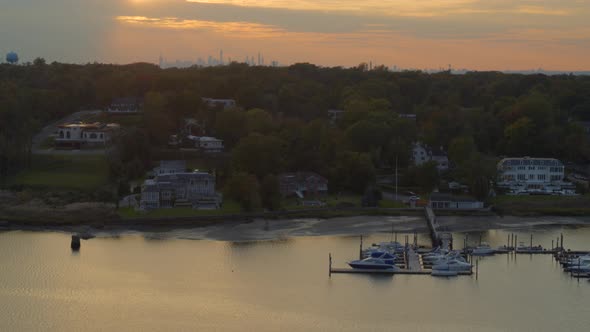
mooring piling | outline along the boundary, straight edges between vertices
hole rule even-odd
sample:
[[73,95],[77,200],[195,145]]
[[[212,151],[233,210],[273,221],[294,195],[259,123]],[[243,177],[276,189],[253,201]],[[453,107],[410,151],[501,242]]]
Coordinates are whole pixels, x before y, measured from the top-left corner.
[[73,251],[77,251],[80,249],[81,245],[80,236],[76,235],[72,235],[71,240],[71,248]]

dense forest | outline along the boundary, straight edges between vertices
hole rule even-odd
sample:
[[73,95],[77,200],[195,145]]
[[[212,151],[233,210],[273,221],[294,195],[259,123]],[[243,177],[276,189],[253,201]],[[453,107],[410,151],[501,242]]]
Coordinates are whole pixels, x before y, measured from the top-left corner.
[[[77,65],[56,63],[47,64],[42,58],[24,66],[0,65],[0,177],[5,177],[30,164],[31,138],[45,124],[81,109],[103,109],[115,97],[137,96],[145,98],[143,122],[138,128],[128,128],[120,142],[118,157],[112,168],[116,176],[135,177],[150,165],[150,148],[166,145],[169,135],[176,133],[185,118],[194,118],[202,124],[206,134],[223,139],[232,157],[226,180],[244,188],[259,186],[271,187],[280,171],[313,171],[328,177],[331,191],[348,190],[362,193],[379,170],[391,169],[396,162],[419,182],[431,177],[433,166],[410,167],[412,142],[419,141],[447,151],[454,169],[453,176],[474,186],[493,176],[493,161],[500,156],[528,156],[553,157],[577,163],[590,162],[590,147],[587,135],[577,121],[590,121],[590,77],[567,75],[554,76],[506,74],[498,72],[473,72],[461,75],[444,72],[431,74],[417,71],[391,72],[381,66],[370,70],[364,63],[354,68],[326,68],[308,64],[297,64],[287,67],[255,67],[234,63],[227,66],[162,70],[154,65],[142,63],[121,66],[102,64]],[[226,110],[207,109],[200,97],[235,98],[239,108]],[[333,124],[328,117],[327,109],[344,109],[343,117]],[[399,114],[416,114],[416,120],[400,118]],[[426,188],[432,183],[413,183]],[[236,195],[245,195],[236,188]]]

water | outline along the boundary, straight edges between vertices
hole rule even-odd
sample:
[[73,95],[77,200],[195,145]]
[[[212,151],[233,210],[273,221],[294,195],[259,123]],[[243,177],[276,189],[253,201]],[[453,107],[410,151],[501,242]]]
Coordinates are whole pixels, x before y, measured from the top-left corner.
[[[112,238],[97,238],[83,242],[79,254],[69,251],[69,234],[42,232],[0,232],[0,331],[77,331],[170,331],[174,330],[195,331],[360,331],[586,331],[590,323],[590,281],[573,279],[561,271],[550,255],[500,255],[482,258],[479,265],[479,281],[472,277],[439,279],[428,276],[410,276],[328,275],[328,251],[333,254],[335,267],[344,267],[346,261],[358,255],[359,238],[354,236],[318,236],[254,242],[232,242],[174,239],[156,240],[138,234]],[[547,228],[535,231],[534,243],[548,247],[563,231],[567,248],[590,250],[590,228]],[[482,240],[495,246],[505,244],[510,231],[488,231],[482,233]],[[389,234],[378,234],[366,238],[365,243],[390,240]],[[520,230],[517,236],[528,244],[530,230]],[[479,233],[469,233],[471,244],[479,242]],[[462,244],[463,234],[455,234],[456,244]],[[427,236],[421,235],[419,241],[427,245]]]

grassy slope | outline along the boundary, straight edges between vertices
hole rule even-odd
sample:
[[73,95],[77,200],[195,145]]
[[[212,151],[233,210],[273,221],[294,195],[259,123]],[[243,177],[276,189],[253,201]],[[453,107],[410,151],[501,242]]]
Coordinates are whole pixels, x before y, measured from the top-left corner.
[[108,164],[105,156],[61,156],[39,155],[33,157],[32,167],[19,173],[8,181],[8,185],[20,185],[35,189],[40,189],[81,190],[90,191],[108,183]]
[[590,215],[590,195],[572,196],[549,196],[535,195],[531,196],[527,195],[513,196],[504,195],[494,198],[493,204],[501,213],[509,215],[570,215],[575,216]]

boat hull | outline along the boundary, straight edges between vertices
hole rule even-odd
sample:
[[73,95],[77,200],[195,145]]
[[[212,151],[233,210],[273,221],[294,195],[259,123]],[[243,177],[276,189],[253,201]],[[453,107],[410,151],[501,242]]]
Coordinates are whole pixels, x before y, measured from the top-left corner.
[[397,268],[393,265],[387,264],[369,264],[358,262],[349,262],[348,264],[351,268],[355,269],[374,270],[394,270]]

